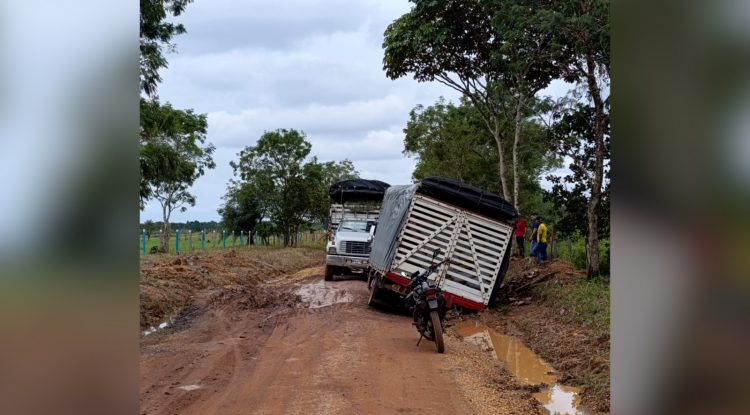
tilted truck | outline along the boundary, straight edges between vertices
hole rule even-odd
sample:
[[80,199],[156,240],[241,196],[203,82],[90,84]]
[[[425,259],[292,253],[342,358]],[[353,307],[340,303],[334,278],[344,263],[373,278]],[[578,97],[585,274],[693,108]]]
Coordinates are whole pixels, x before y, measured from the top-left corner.
[[372,240],[374,235],[378,218],[380,205],[384,194],[389,185],[381,181],[373,180],[356,179],[343,181],[335,183],[329,188],[329,196],[332,202],[329,213],[328,224],[329,237],[326,246],[326,264],[324,277],[326,281],[332,280],[334,275],[355,272],[363,272],[368,266]]
[[514,221],[519,217],[514,207],[503,198],[456,180],[440,177],[430,177],[412,185],[390,187],[385,193],[380,212],[378,230],[374,237],[367,273],[370,305],[383,300],[392,293],[403,296],[413,271],[424,271],[432,263],[432,255],[438,248],[441,252],[434,261],[448,260],[429,278],[444,291],[448,308],[455,305],[474,310],[482,310],[492,301],[500,287],[509,263]]

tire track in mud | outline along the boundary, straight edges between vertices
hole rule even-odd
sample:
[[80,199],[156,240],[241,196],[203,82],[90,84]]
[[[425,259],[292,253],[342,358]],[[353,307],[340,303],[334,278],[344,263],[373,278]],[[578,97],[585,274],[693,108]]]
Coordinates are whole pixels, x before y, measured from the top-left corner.
[[[144,341],[141,360],[141,414],[194,414],[211,413],[234,414],[375,414],[444,412],[471,413],[472,407],[453,376],[449,362],[454,351],[449,348],[445,355],[437,354],[433,343],[424,341],[417,347],[418,334],[404,316],[373,310],[366,306],[367,288],[364,282],[355,279],[321,283],[324,288],[343,291],[353,301],[319,308],[303,308],[307,304],[299,303],[292,309],[286,305],[264,309],[250,309],[240,306],[241,297],[222,305],[213,304],[183,331],[162,334]],[[300,282],[318,285],[323,279],[323,267],[304,269],[284,280],[277,279],[267,286],[290,291],[298,290]],[[200,389],[182,390],[179,386],[198,384]],[[495,407],[490,413],[514,413]]]

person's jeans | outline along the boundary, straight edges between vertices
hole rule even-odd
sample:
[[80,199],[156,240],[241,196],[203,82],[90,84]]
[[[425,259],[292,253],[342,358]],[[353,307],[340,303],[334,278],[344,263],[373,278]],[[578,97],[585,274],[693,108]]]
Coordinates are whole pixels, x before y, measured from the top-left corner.
[[531,257],[535,257],[536,256],[536,252],[537,244],[536,240],[531,240],[530,245],[530,255]]
[[537,262],[541,262],[547,260],[547,243],[538,243],[536,247],[536,260]]
[[523,236],[517,236],[516,239],[516,243],[518,251],[518,253],[520,257],[524,257],[525,256],[524,249],[524,245],[525,245]]

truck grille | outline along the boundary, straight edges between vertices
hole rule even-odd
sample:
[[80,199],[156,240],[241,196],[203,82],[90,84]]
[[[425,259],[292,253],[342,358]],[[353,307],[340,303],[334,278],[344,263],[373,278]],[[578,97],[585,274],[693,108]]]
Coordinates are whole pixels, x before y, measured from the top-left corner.
[[344,253],[349,254],[369,255],[371,251],[371,242],[349,241],[343,241],[343,247]]

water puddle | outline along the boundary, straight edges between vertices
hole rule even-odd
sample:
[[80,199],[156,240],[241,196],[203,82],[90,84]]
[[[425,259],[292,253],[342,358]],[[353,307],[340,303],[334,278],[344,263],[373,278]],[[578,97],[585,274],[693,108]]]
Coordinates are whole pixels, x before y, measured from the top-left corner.
[[336,287],[323,281],[316,282],[302,285],[294,292],[299,295],[303,303],[307,304],[308,308],[320,308],[330,306],[339,303],[352,303],[354,299],[352,294],[346,291]]
[[523,383],[529,385],[548,385],[548,387],[532,395],[540,402],[550,415],[586,415],[585,411],[579,408],[580,400],[580,389],[559,384],[554,369],[546,362],[519,341],[513,337],[497,333],[483,325],[470,322],[457,325],[452,328],[468,342],[475,344],[485,351],[491,352],[495,358],[505,363],[507,370]]
[[188,385],[180,386],[177,388],[187,391],[191,391],[199,389],[203,388],[201,387],[203,386],[195,384],[192,384]]

